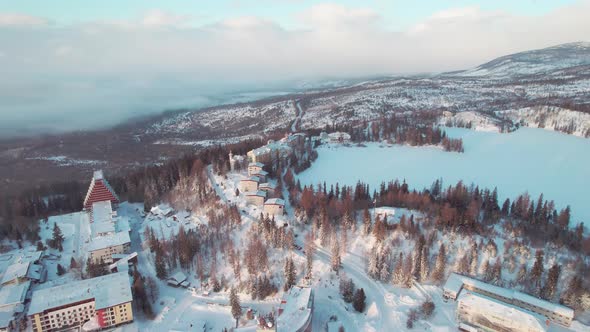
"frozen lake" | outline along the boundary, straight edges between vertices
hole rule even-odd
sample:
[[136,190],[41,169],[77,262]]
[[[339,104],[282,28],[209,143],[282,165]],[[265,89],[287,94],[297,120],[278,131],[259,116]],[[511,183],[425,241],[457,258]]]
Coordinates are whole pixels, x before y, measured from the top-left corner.
[[492,189],[497,186],[500,199],[513,198],[527,191],[535,200],[541,192],[548,199],[554,200],[558,209],[562,208],[569,204],[572,209],[573,223],[583,222],[590,225],[590,139],[581,138],[541,129],[523,128],[508,134],[475,131],[458,128],[446,128],[447,134],[452,137],[464,139],[465,154],[446,152],[436,147],[413,147],[405,146],[379,147],[379,144],[369,144],[365,147],[341,147],[325,146],[318,149],[319,157],[309,169],[299,175],[302,185],[317,184],[324,181],[329,185],[337,182],[341,184],[353,185],[359,180],[369,184],[372,190],[377,188],[381,182],[397,179],[401,180],[405,179],[412,188],[421,189],[429,186],[438,178],[442,178],[444,187],[455,184],[461,179],[467,184],[473,184]]

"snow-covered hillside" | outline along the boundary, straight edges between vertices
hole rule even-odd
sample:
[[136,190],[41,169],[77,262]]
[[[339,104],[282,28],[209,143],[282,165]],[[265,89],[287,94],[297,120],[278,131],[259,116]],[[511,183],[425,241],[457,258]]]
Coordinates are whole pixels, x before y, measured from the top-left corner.
[[458,76],[484,76],[498,78],[504,78],[512,76],[531,75],[539,74],[553,70],[586,65],[590,65],[590,43],[586,42],[578,42],[559,45],[538,50],[528,51],[509,55],[498,58],[474,68],[455,74]]
[[500,111],[495,113],[500,117],[508,119],[515,123],[525,126],[543,128],[563,132],[582,137],[590,137],[590,114],[570,110],[558,107],[542,106],[538,107],[529,107],[513,110]]

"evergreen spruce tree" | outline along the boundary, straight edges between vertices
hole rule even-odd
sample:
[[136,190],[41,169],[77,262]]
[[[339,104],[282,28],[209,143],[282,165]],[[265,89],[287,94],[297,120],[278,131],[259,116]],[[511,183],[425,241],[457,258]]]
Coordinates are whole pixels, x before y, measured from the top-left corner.
[[[334,272],[335,270],[338,275],[341,265],[340,246],[337,240],[335,234],[332,238],[331,263],[331,267]],[[345,232],[345,229],[341,231]]]
[[53,231],[53,235],[51,243],[53,244],[52,247],[59,250],[61,253],[63,250],[63,245],[64,237],[60,228],[57,224],[58,223],[54,223]]
[[554,297],[556,293],[557,289],[557,285],[559,280],[559,276],[561,271],[561,267],[556,263],[554,263],[548,272],[547,280],[541,292],[541,297],[546,300],[551,301]]
[[354,309],[358,312],[363,312],[365,308],[366,305],[365,300],[366,302],[366,297],[363,288],[361,288],[356,291],[354,296],[353,305]]
[[406,257],[403,272],[403,286],[407,288],[411,288],[414,280],[412,273],[414,260],[412,256],[413,255],[406,255]]
[[421,257],[420,262],[420,268],[419,281],[422,282],[426,281],[428,277],[429,271],[429,266],[428,257],[429,255],[427,246],[423,246],[422,249]]
[[527,269],[526,264],[522,264],[517,274],[517,276],[516,280],[518,284],[523,285],[525,283],[527,275]]
[[444,277],[447,260],[446,254],[446,250],[444,244],[441,244],[437,257],[432,275],[432,279],[437,282],[438,282],[442,281]]
[[404,257],[403,253],[400,252],[400,253],[397,260],[396,261],[392,276],[392,283],[399,286],[403,285],[404,281]]
[[240,303],[240,301],[235,288],[233,286],[230,291],[230,303],[232,316],[235,318],[236,322],[236,329],[238,326],[238,321],[242,314],[242,309]]
[[162,280],[167,278],[168,274],[168,273],[164,256],[161,249],[156,251],[155,260],[155,264],[156,274],[158,278]]
[[371,217],[368,209],[366,207],[363,213],[363,235],[369,235],[371,232]]
[[284,290],[286,291],[288,290],[295,284],[296,274],[294,262],[292,258],[288,257],[285,262],[284,271],[285,277],[285,281]]
[[530,275],[530,284],[531,290],[534,294],[539,297],[541,288],[542,277],[544,270],[544,264],[543,266],[544,258],[544,252],[541,250],[537,250],[535,256],[535,262],[531,270]]

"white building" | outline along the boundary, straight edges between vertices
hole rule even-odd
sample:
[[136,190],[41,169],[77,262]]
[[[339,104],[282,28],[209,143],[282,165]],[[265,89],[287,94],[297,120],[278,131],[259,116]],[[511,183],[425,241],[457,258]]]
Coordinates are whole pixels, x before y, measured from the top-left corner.
[[246,179],[240,180],[239,185],[239,190],[242,192],[253,192],[258,190],[258,187],[260,180],[258,177],[252,176]]
[[262,191],[256,191],[252,192],[246,192],[244,195],[245,199],[248,204],[252,204],[254,205],[261,206],[263,205],[266,198],[266,192]]
[[277,332],[311,332],[312,327],[311,323],[312,319],[314,298],[314,294],[312,289],[308,287],[303,287],[293,286],[283,300],[282,300],[278,310],[279,315],[276,321]]
[[472,278],[453,273],[449,277],[443,288],[443,297],[450,299],[457,300],[463,292],[475,293],[500,302],[504,304],[532,314],[536,314],[546,320],[565,326],[570,326],[574,317],[574,313],[573,309],[554,303],[542,300],[524,293],[492,285],[486,283]]
[[131,244],[130,237],[128,232],[119,232],[108,235],[95,237],[94,236],[88,246],[88,251],[89,257],[93,262],[98,263],[103,262],[109,264],[113,262],[112,254],[127,254],[130,252]]
[[275,198],[271,198],[264,202],[264,212],[265,214],[274,215],[283,215],[284,213],[285,202],[283,199]]
[[468,326],[487,331],[512,331],[543,332],[550,331],[550,324],[547,324],[546,319],[541,316],[506,303],[474,292],[466,291],[462,291],[457,300],[457,312],[456,310],[457,321]]
[[70,282],[64,285],[38,290],[33,293],[27,316],[34,332],[53,331],[81,325],[86,322],[93,322],[97,328],[102,329],[116,326],[133,321],[132,302],[133,301],[129,277],[126,271],[90,279]]
[[248,164],[248,176],[251,176],[263,170],[264,164],[260,162],[252,162]]
[[30,280],[19,284],[3,286],[0,290],[0,331],[18,331],[19,329],[17,323],[24,314],[25,307],[24,306],[31,284]]

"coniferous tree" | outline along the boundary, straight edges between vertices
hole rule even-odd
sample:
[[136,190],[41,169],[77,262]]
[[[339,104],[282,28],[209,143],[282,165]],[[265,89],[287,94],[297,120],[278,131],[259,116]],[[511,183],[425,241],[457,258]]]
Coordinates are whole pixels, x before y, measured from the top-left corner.
[[556,293],[557,289],[557,285],[559,280],[559,276],[561,271],[561,267],[556,263],[554,263],[548,272],[547,280],[544,286],[541,291],[541,296],[543,299],[551,301],[554,297]]
[[400,253],[397,260],[396,261],[395,267],[393,271],[392,278],[392,284],[400,286],[404,284],[404,265],[405,265],[403,252],[402,254],[400,251]]
[[501,258],[498,258],[492,267],[492,277],[491,279],[493,283],[499,286],[502,286],[502,262]]
[[156,274],[159,279],[166,279],[168,275],[167,267],[166,266],[166,262],[161,248],[160,250],[156,251],[155,260],[155,264]]
[[429,255],[427,246],[423,246],[422,249],[421,257],[420,262],[420,268],[419,281],[422,282],[426,281],[428,277],[429,271],[429,266],[428,257]]
[[65,269],[64,268],[61,264],[58,263],[57,266],[57,275],[60,276],[66,273]]
[[61,253],[63,250],[63,245],[64,237],[60,228],[57,224],[58,223],[54,223],[53,231],[53,235],[51,243],[53,248],[58,249]]
[[437,282],[443,281],[447,261],[446,252],[446,250],[444,244],[441,244],[437,257],[434,269],[432,275],[432,279]]
[[[331,267],[334,272],[335,270],[338,275],[341,265],[340,246],[337,240],[335,234],[332,238],[331,263]],[[345,229],[341,231],[345,232]]]
[[371,232],[371,217],[368,209],[366,207],[363,213],[363,235],[369,235]]
[[534,294],[538,296],[540,292],[543,272],[544,272],[544,264],[543,266],[544,258],[544,252],[541,250],[537,250],[535,256],[535,263],[531,269],[530,276],[530,287]]
[[285,281],[284,290],[286,291],[292,287],[295,283],[296,276],[296,272],[294,262],[292,258],[288,257],[285,262],[284,271],[285,277]]
[[349,303],[353,302],[354,298],[355,289],[355,285],[352,279],[348,279],[343,276],[342,276],[340,280],[340,282],[339,289],[344,301],[347,303]]
[[78,267],[78,265],[75,259],[73,258],[75,257],[71,257],[70,264],[70,269],[74,269]]
[[240,301],[235,288],[233,286],[230,291],[230,303],[232,316],[235,318],[236,322],[236,329],[238,326],[238,321],[242,314],[242,309],[240,303]]
[[414,278],[412,273],[413,269],[414,260],[411,254],[407,255],[406,256],[403,274],[403,286],[407,288],[411,288],[413,283]]
[[361,288],[356,291],[354,296],[353,305],[354,309],[358,312],[363,312],[365,308],[366,304],[365,305],[366,297],[363,288]]
[[517,274],[517,278],[516,279],[518,283],[518,284],[523,285],[526,279],[527,275],[527,269],[526,264],[522,264]]

